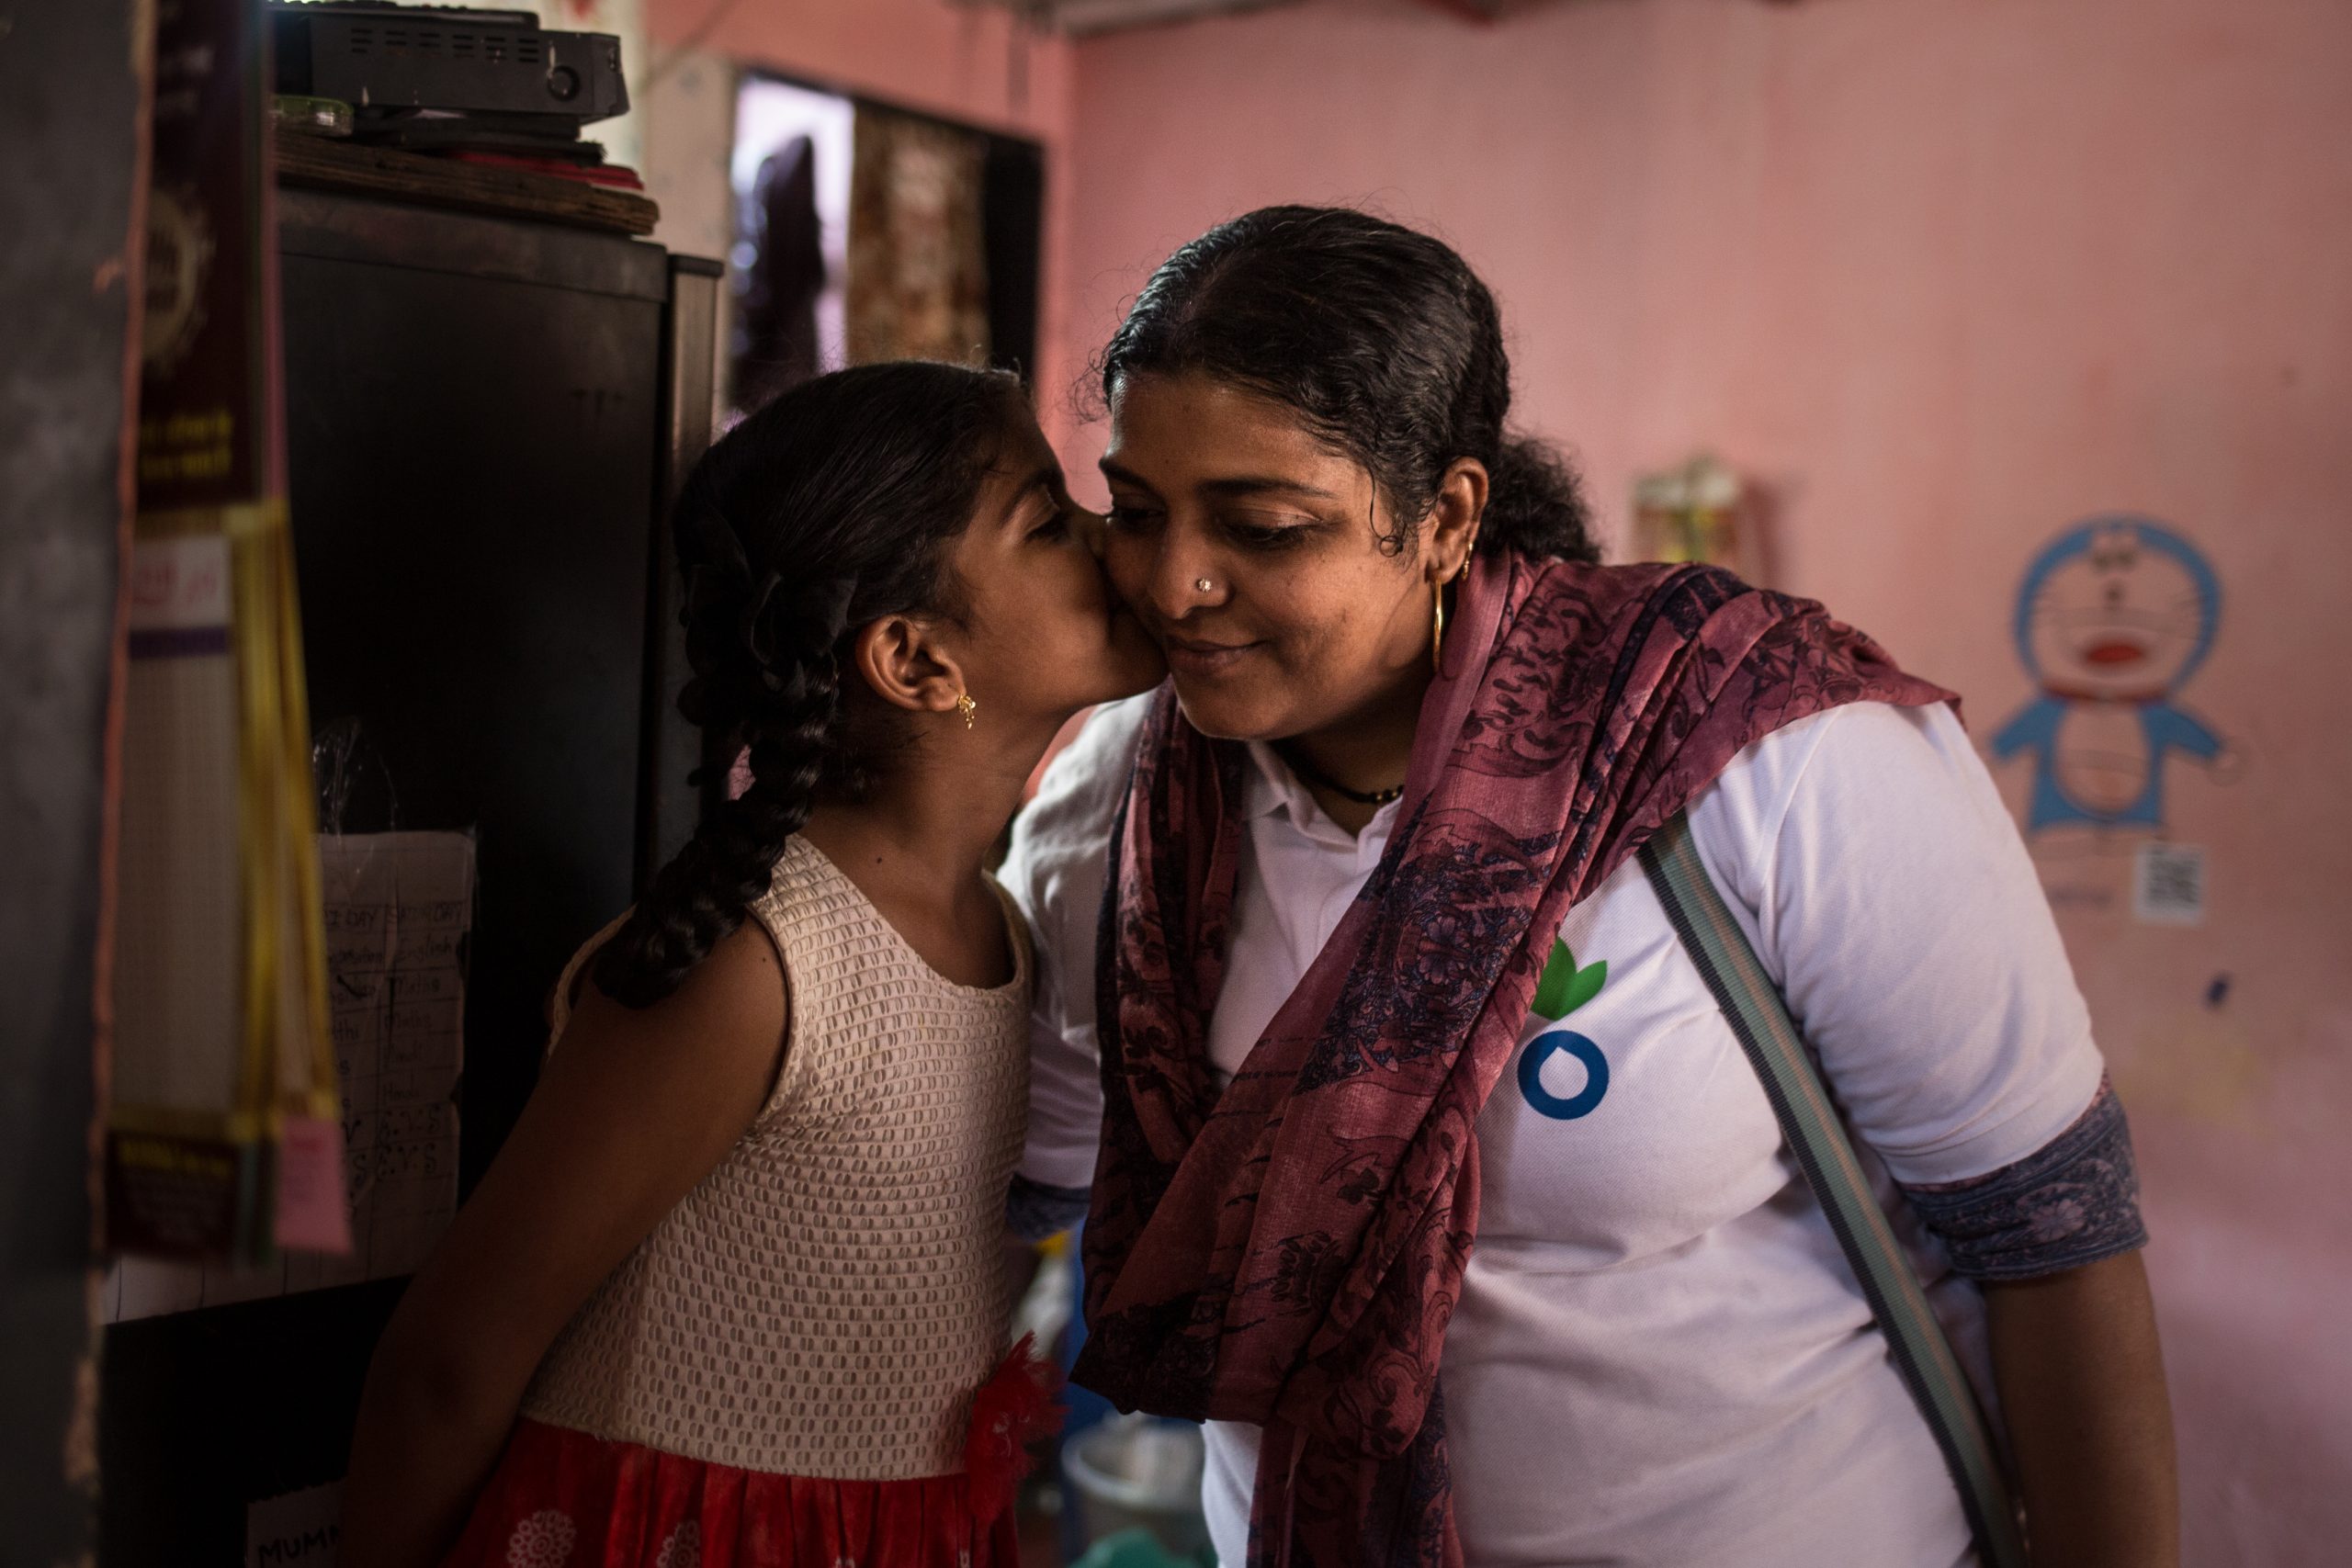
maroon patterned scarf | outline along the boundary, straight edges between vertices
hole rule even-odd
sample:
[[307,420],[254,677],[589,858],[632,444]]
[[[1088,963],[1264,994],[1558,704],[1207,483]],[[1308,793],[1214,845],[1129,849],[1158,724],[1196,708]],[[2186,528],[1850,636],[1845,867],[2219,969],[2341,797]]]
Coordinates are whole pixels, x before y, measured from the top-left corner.
[[1220,1098],[1205,1050],[1235,896],[1246,749],[1202,737],[1163,688],[1148,717],[1117,829],[1098,968],[1105,1133],[1085,1242],[1089,1340],[1073,1378],[1124,1407],[1261,1425],[1249,1568],[1456,1568],[1460,1562],[1436,1374],[1477,1225],[1480,1168],[1474,1124],[1518,1040],[1555,932],[1566,914],[1756,739],[1807,715],[1859,699],[1921,705],[1950,694],[1898,671],[1877,646],[1810,603],[1748,588],[1716,570],[1690,567],[1600,568],[1506,556],[1480,559],[1464,588],[1443,671],[1424,699],[1397,829],[1362,893]]

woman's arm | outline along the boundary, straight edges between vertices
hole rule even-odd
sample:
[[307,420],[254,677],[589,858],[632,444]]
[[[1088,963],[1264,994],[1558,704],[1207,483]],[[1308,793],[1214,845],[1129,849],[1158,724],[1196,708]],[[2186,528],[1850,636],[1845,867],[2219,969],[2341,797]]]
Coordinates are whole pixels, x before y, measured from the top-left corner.
[[1781,731],[1690,813],[1695,836],[1713,827],[1728,849],[1736,822],[1780,823],[1761,863],[1724,855],[1719,875],[1733,886],[1859,1137],[1877,1152],[1958,1272],[1984,1289],[1999,1390],[2022,1472],[2035,1562],[2049,1567],[2171,1564],[2175,1514],[2166,1402],[2139,1247],[2144,1245],[2127,1123],[2111,1092],[2038,876],[1994,787],[1951,715],[1861,704]]
[[2174,1568],[2179,1560],[2174,1439],[2153,1307],[2141,1256],[2132,1251],[2044,1278],[1984,1285],[1995,1374],[2029,1513],[2031,1559],[2045,1568]]
[[2177,1562],[2177,1503],[2168,1404],[2149,1292],[2139,1251],[2148,1238],[2138,1213],[2138,1185],[2126,1117],[2104,1083],[2088,1110],[2059,1137],[2024,1160],[1972,1179],[1905,1188],[1912,1209],[1942,1242],[1955,1271],[1977,1280],[1985,1294],[1994,1372],[2020,1473],[2034,1561],[2079,1568],[2169,1568]]
[[476,1493],[495,1464],[531,1376],[552,1339],[590,1292],[725,1156],[763,1109],[781,1063],[788,1010],[782,966],[763,931],[748,921],[694,970],[674,995],[650,1008],[630,1010],[587,987],[520,1121],[438,1251],[407,1291],[377,1350],[365,1389],[345,1491],[340,1561],[348,1568],[427,1568],[452,1546]]

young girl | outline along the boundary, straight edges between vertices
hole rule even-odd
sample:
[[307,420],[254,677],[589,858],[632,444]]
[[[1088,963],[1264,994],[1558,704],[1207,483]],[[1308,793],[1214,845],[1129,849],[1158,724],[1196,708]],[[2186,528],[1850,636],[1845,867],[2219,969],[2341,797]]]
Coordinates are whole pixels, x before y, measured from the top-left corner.
[[349,1568],[764,1565],[978,1568],[1014,1561],[1003,1475],[968,1475],[1029,1369],[1004,1357],[1003,1196],[1022,1146],[1030,966],[1024,935],[982,864],[1050,738],[1071,713],[1155,682],[1159,657],[1107,592],[1054,457],[1012,380],[939,364],[891,364],[828,375],[779,397],[718,443],[690,476],[673,524],[687,592],[688,717],[748,749],[752,785],[709,818],[635,908],[575,957],[559,989],[553,1050],[522,1121],[390,1324],[372,1368],[354,1448],[341,1549]]

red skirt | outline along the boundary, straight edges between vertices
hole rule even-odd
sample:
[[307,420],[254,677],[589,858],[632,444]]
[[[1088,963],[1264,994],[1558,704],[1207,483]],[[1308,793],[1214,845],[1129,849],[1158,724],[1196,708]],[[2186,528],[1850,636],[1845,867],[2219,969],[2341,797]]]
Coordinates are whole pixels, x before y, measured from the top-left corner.
[[447,1568],[1019,1568],[1013,1510],[999,1506],[989,1523],[977,1522],[966,1474],[878,1482],[808,1479],[737,1469],[524,1419],[518,1423]]

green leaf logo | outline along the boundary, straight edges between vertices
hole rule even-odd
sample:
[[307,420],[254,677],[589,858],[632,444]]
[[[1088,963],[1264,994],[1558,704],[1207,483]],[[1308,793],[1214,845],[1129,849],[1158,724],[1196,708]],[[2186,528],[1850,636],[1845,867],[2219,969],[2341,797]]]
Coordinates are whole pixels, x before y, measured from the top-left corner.
[[1542,975],[1532,1010],[1556,1022],[1593,998],[1604,987],[1608,965],[1604,960],[1579,970],[1568,946],[1555,938],[1555,947]]

